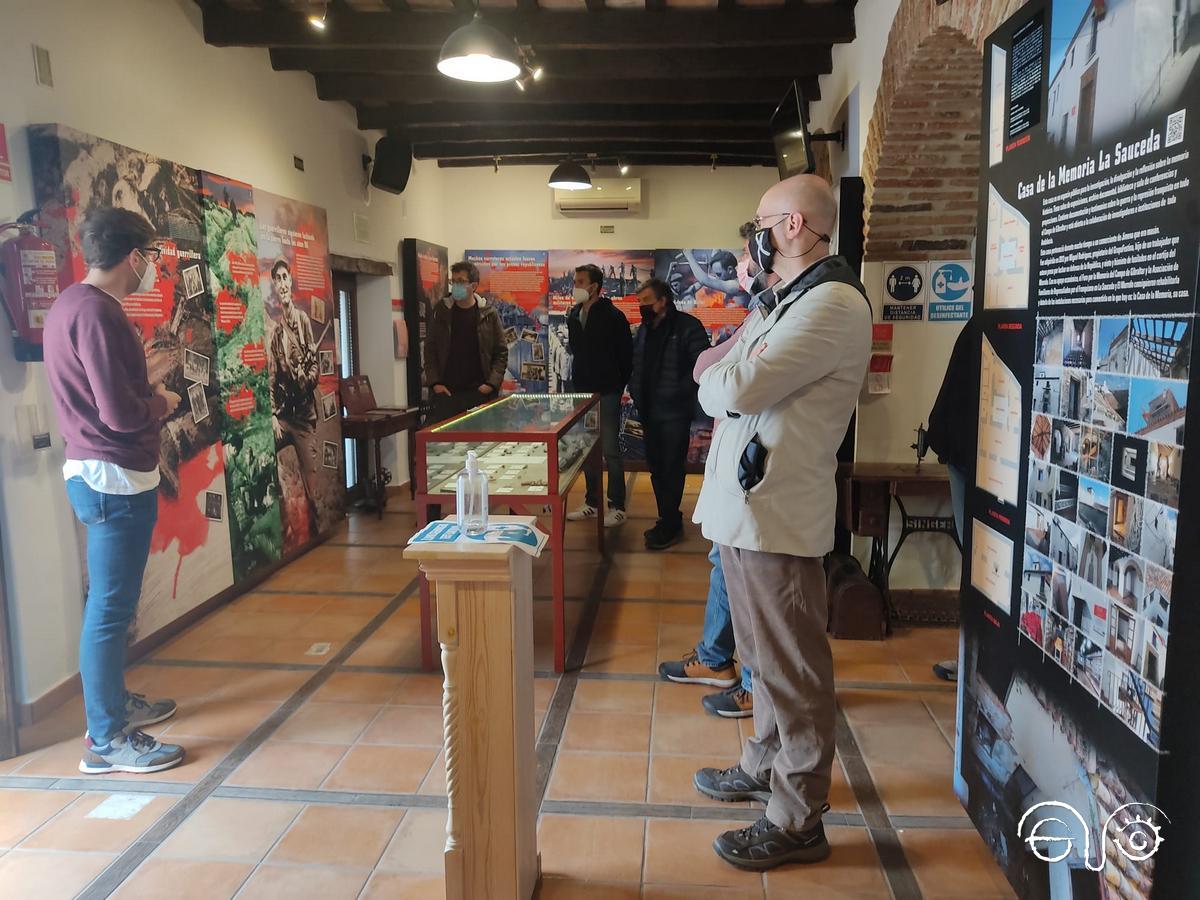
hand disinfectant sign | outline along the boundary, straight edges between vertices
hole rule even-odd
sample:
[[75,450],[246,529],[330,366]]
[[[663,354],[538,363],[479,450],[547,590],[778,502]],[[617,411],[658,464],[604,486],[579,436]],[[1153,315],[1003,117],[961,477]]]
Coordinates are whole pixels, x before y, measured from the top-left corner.
[[972,271],[973,265],[970,261],[950,261],[929,263],[929,285],[928,321],[933,322],[962,321],[969,319],[971,314],[973,281]]

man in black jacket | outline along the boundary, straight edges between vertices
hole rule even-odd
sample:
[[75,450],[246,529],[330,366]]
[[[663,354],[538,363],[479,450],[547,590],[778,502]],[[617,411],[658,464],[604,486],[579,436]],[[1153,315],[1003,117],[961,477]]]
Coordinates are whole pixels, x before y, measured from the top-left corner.
[[[940,390],[930,414],[926,442],[948,468],[954,517],[960,542],[964,542],[965,506],[968,481],[975,466],[978,417],[977,413],[982,330],[978,319],[972,317],[963,328],[954,346]],[[950,681],[957,681],[958,661],[953,659],[936,663],[932,668],[938,677]]]
[[692,374],[697,358],[709,345],[708,334],[698,319],[676,309],[673,293],[665,281],[653,277],[637,289],[642,321],[633,343],[633,361],[629,389],[639,413],[643,429],[647,462],[658,509],[658,522],[644,534],[647,550],[662,550],[679,541],[684,533],[680,509],[685,483],[685,470],[691,423],[694,417],[697,389]]
[[[630,376],[632,361],[632,336],[628,319],[607,298],[600,295],[605,276],[597,265],[586,265],[575,269],[574,304],[567,317],[570,350],[573,356],[572,390],[600,393],[599,417],[600,435],[608,473],[608,508],[604,516],[604,526],[612,527],[625,521],[625,487],[619,440],[622,397]],[[574,522],[598,516],[601,491],[600,479],[589,469],[586,473],[586,498],[583,506],[567,515]]]

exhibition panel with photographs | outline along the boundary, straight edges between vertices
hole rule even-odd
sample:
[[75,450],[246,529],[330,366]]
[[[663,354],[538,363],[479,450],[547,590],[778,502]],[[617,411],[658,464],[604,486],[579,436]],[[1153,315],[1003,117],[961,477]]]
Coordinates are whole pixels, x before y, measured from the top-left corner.
[[37,196],[47,237],[56,247],[62,285],[77,281],[87,273],[79,242],[79,224],[94,207],[117,206],[143,215],[155,228],[160,253],[155,288],[128,296],[122,304],[145,349],[150,378],[182,396],[183,403],[162,425],[159,508],[133,638],[147,637],[218,594],[328,532],[342,516],[340,420],[318,415],[322,398],[331,397],[338,409],[334,326],[325,214],[315,207],[266,194],[234,179],[199,171],[60,125],[39,125],[28,129]]
[[[1188,746],[1187,684],[1195,677],[1196,611],[1185,601],[1198,572],[1181,511],[1196,506],[1197,482],[1188,480],[1187,401],[1193,384],[1198,234],[1188,192],[1198,174],[1187,126],[1197,113],[1200,10],[1168,0],[1034,0],[989,38],[983,79],[989,151],[981,167],[978,254],[983,325],[977,468],[967,510],[973,522],[967,556],[970,589],[964,595],[955,790],[1021,897],[1151,898],[1180,896],[1194,802],[1182,796],[1176,750]],[[1031,835],[1027,813],[1043,803],[1065,804],[1080,817]],[[1160,831],[1169,819],[1176,844],[1158,852]],[[1039,839],[1064,840],[1061,856],[1036,847]],[[1137,845],[1153,849],[1135,859]]]

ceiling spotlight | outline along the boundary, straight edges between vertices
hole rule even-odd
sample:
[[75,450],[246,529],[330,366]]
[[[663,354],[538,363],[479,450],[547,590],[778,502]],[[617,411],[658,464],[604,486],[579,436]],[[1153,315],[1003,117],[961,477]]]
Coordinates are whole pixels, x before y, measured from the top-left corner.
[[326,20],[328,13],[328,3],[323,5],[321,14],[319,16],[314,12],[307,17],[308,24],[316,30],[323,31],[326,29]]
[[542,66],[538,65],[533,67],[530,73],[534,81],[540,81],[544,74],[544,70]]
[[591,179],[586,170],[580,165],[572,161],[567,161],[557,166],[553,171],[548,181],[548,187],[566,190],[586,190],[591,189],[592,185]]
[[630,165],[627,159],[619,158],[618,157],[617,164],[620,175],[624,176],[628,174],[630,170]]
[[481,83],[497,83],[516,79],[521,73],[518,47],[511,37],[483,21],[481,15],[477,10],[471,22],[454,31],[446,40],[442,46],[437,67],[442,74],[460,80]]
[[494,173],[498,173],[500,166],[500,157],[496,155],[493,159]]
[[527,74],[520,77],[514,81],[516,88],[522,93],[527,90],[530,80],[530,76]]

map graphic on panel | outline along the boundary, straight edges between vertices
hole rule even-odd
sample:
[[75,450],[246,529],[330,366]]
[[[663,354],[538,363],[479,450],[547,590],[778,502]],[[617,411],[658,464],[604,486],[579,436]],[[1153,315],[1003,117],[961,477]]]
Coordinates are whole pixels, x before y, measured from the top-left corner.
[[183,398],[178,408],[163,424],[160,457],[159,510],[134,630],[135,638],[145,637],[233,584],[223,451],[217,412],[219,399],[212,301],[202,276],[203,242],[198,172],[179,164],[60,125],[37,125],[29,128],[35,194],[44,214],[46,237],[55,245],[60,264],[59,283],[65,287],[87,274],[79,242],[79,226],[90,209],[112,205],[139,213],[154,226],[162,252],[154,290],[130,295],[121,303],[145,347],[150,381],[163,383]]
[[1028,220],[1001,197],[994,187],[989,187],[986,274],[984,297],[984,308],[1027,308],[1030,270],[1030,230]]
[[999,357],[985,335],[982,340],[979,417],[976,484],[1004,502],[1015,505],[1018,501],[1019,481],[1021,472],[1022,402],[1020,381]]

